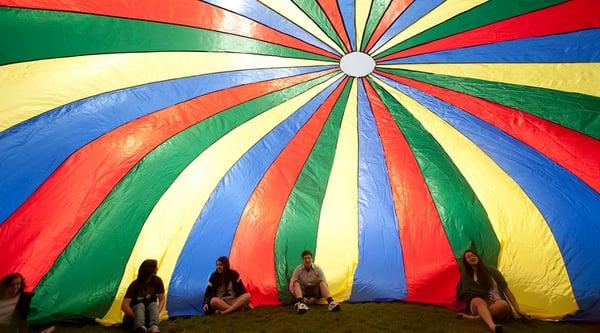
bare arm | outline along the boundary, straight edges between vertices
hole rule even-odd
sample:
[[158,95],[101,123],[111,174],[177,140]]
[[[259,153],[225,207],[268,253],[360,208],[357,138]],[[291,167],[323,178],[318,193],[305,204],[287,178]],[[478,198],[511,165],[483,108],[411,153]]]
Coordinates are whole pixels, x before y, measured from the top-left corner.
[[508,300],[515,310],[519,316],[525,319],[529,319],[530,317],[521,310],[514,295],[509,288],[506,288],[505,293],[506,297],[507,295]]
[[121,309],[125,314],[126,315],[133,318],[135,315],[132,308],[130,306],[132,299],[130,298],[124,298],[121,307]]
[[158,295],[158,310],[160,314],[163,310],[164,310],[166,302],[165,299],[165,294],[163,293],[159,294]]

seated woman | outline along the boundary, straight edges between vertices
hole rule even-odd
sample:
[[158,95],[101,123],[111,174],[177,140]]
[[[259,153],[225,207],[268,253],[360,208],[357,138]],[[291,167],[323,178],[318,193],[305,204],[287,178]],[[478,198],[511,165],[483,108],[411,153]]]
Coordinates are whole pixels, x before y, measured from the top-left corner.
[[159,315],[165,307],[165,294],[164,285],[162,279],[156,275],[158,269],[156,260],[151,259],[147,259],[139,267],[137,279],[130,284],[127,290],[121,306],[121,309],[129,319],[133,319],[133,324],[135,332],[147,332],[156,333],[160,332],[159,327],[160,320]]
[[524,313],[520,309],[516,299],[508,287],[507,282],[499,271],[493,267],[485,265],[481,258],[473,251],[468,250],[463,253],[462,260],[464,269],[462,273],[461,279],[457,287],[457,298],[466,303],[466,314],[459,315],[459,318],[471,319],[475,320],[482,319],[493,332],[503,332],[502,326],[495,324],[494,320],[501,320],[508,319],[511,315],[511,304],[522,318],[526,319],[530,318]]
[[[25,291],[25,282],[23,276],[18,273],[12,273],[3,277],[0,283],[0,333],[14,333],[29,332],[27,324],[27,318],[29,311],[31,301],[33,294]],[[54,331],[54,326],[41,330],[41,333],[48,333]]]
[[217,259],[216,266],[216,271],[211,274],[205,293],[203,310],[207,314],[215,313],[224,315],[249,306],[250,300],[250,294],[247,292],[237,271],[231,269],[229,261],[227,257],[223,256]]

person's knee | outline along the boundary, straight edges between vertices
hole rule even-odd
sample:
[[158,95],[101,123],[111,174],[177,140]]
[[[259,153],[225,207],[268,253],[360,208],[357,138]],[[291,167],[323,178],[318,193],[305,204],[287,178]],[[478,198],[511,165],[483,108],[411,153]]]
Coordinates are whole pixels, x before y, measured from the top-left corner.
[[133,310],[136,311],[145,311],[146,308],[144,304],[143,303],[139,303],[134,306],[133,305]]
[[209,304],[210,302],[211,307],[216,307],[220,300],[220,299],[216,297],[212,297],[214,298],[211,298]]
[[250,295],[249,293],[245,293],[240,296],[240,299],[243,300],[244,303],[249,303],[250,301]]
[[477,297],[471,299],[471,304],[475,306],[486,306],[487,308],[487,304],[486,301],[481,298]]

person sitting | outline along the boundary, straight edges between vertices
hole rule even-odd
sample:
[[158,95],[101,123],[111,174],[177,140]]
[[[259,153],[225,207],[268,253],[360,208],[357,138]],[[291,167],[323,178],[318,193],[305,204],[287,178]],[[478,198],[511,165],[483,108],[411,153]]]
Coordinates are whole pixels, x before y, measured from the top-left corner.
[[250,307],[250,295],[245,288],[238,272],[230,268],[230,264],[227,257],[223,256],[217,259],[216,264],[216,270],[211,275],[205,292],[203,309],[206,314],[218,314],[225,315],[241,309],[245,309]]
[[165,306],[165,291],[162,279],[156,275],[158,270],[158,264],[156,260],[151,259],[147,259],[139,267],[137,279],[130,284],[126,292],[120,309],[125,313],[127,321],[133,319],[133,325],[135,332],[147,332],[156,333],[160,332],[159,325],[160,322],[159,315]]
[[299,314],[303,314],[309,310],[308,305],[316,302],[323,298],[327,299],[328,305],[328,311],[338,312],[341,308],[340,304],[333,300],[326,281],[325,276],[321,268],[312,262],[312,253],[308,250],[302,251],[302,264],[294,269],[290,282],[289,288],[296,302],[294,306],[296,310]]
[[486,265],[480,257],[472,250],[468,250],[464,252],[462,257],[463,269],[460,280],[457,286],[457,298],[466,303],[465,314],[459,314],[459,318],[475,320],[482,319],[493,332],[503,332],[502,326],[495,323],[494,320],[499,321],[510,318],[511,314],[511,303],[518,315],[525,319],[530,319],[520,308],[504,277],[496,268]]
[[[23,276],[19,273],[11,273],[2,278],[0,282],[0,333],[17,333],[30,332],[27,323],[27,318],[33,293],[25,292],[26,285]],[[41,331],[41,333],[46,333],[53,332],[56,327],[52,326]]]

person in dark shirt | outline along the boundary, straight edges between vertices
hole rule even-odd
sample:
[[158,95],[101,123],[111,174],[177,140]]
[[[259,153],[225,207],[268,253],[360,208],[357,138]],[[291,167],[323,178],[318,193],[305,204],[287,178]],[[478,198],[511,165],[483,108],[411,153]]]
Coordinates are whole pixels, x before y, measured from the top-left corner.
[[[19,333],[32,332],[27,324],[27,318],[33,293],[25,292],[26,286],[23,276],[19,273],[12,273],[3,277],[0,282],[0,333]],[[41,330],[40,333],[49,333],[54,331],[55,327],[51,327]]]
[[463,265],[463,269],[460,280],[457,286],[457,298],[466,303],[465,314],[459,314],[459,318],[478,320],[483,320],[493,332],[503,332],[502,326],[495,323],[494,320],[501,320],[508,319],[511,315],[511,304],[519,316],[524,319],[530,319],[520,308],[504,277],[496,268],[486,265],[474,251],[468,250],[463,253],[462,259]]
[[245,288],[238,272],[230,268],[230,264],[227,257],[223,256],[217,259],[216,266],[216,271],[211,274],[205,293],[203,309],[206,314],[213,314],[213,313],[225,315],[250,306],[250,295]]
[[157,260],[147,259],[139,267],[137,279],[129,285],[122,303],[121,309],[127,317],[133,318],[134,330],[137,332],[147,332],[156,333],[160,332],[159,327],[159,315],[165,306],[165,294],[164,285],[162,279],[156,275],[158,268]]

